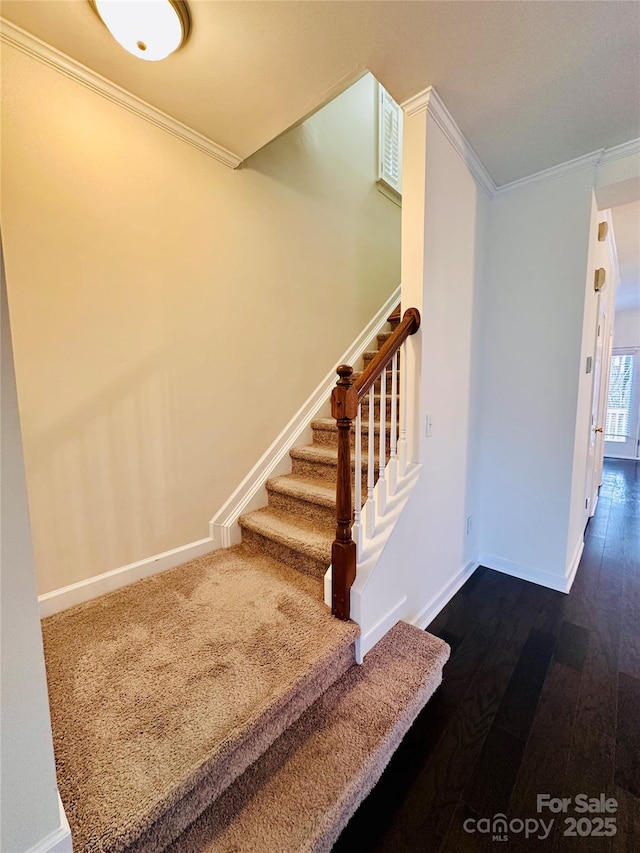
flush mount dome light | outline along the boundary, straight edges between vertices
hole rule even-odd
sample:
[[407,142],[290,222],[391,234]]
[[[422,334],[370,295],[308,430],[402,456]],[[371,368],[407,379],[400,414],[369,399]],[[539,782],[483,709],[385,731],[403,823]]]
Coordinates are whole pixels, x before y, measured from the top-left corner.
[[186,4],[183,0],[88,0],[105,25],[119,44],[134,56],[149,61],[157,61],[167,57],[178,49],[188,37],[190,26],[189,14]]

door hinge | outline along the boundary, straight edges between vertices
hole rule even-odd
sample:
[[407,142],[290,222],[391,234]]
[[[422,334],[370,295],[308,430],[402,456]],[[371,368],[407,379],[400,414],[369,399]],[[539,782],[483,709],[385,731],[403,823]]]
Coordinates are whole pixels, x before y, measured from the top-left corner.
[[588,509],[589,500],[588,497],[585,501],[585,509]]

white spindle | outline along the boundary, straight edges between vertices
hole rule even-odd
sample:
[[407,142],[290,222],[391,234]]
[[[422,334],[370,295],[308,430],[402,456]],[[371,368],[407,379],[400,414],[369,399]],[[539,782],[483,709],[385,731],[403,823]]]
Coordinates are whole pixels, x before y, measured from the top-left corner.
[[386,394],[387,370],[385,366],[382,371],[380,379],[380,403],[379,426],[379,467],[378,471],[379,475],[377,499],[378,499],[377,510],[380,516],[384,515],[386,511],[386,482],[385,478],[386,458]]
[[359,404],[357,412],[355,430],[355,470],[354,493],[354,519],[352,537],[356,543],[357,552],[357,556],[361,557],[363,541],[361,513],[362,505],[362,456],[361,433],[361,404]]
[[368,437],[368,460],[367,483],[367,500],[365,506],[365,519],[366,535],[370,538],[374,536],[375,528],[374,476],[375,464],[375,457],[374,412],[375,406],[374,385],[372,385],[369,392],[369,414]]
[[398,446],[399,466],[399,472],[400,476],[404,476],[407,469],[408,457],[407,438],[406,440],[407,428],[407,374],[406,341],[402,346],[402,352],[400,376],[400,383],[401,387],[400,396],[400,434]]
[[388,495],[391,497],[395,495],[397,490],[397,403],[398,399],[397,390],[398,368],[398,353],[396,352],[393,357],[391,369],[392,373],[391,398],[390,429],[390,455],[388,469]]

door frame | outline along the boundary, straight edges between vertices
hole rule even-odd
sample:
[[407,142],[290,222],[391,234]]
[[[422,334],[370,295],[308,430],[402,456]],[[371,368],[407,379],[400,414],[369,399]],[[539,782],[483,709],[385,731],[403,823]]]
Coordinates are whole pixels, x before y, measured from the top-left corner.
[[601,420],[602,407],[601,403],[603,398],[606,372],[603,368],[606,351],[606,341],[608,337],[607,312],[605,301],[599,293],[595,324],[592,369],[592,380],[591,403],[589,421],[589,435],[587,451],[587,464],[585,504],[587,519],[594,515],[597,506],[604,451],[603,434],[604,424]]

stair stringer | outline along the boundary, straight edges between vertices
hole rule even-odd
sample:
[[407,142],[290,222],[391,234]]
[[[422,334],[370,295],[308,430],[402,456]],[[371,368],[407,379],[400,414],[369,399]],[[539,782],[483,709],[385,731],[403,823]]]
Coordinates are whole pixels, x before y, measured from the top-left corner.
[[[266,506],[268,501],[265,485],[268,479],[291,472],[289,451],[297,445],[309,443],[311,439],[311,421],[329,413],[329,401],[331,392],[336,382],[336,371],[332,368],[249,472],[230,497],[209,522],[210,536],[213,540],[213,549],[240,544],[241,530],[237,520],[244,514]],[[389,315],[399,302],[401,289],[399,284],[381,308],[337,363],[357,364],[377,335],[385,326]]]
[[[381,559],[407,503],[420,477],[423,465],[409,462],[405,473],[397,477],[397,486],[394,494],[387,493],[385,514],[376,513],[373,537],[364,536],[358,556],[355,582],[351,588],[350,609],[351,619],[360,626],[360,634],[356,642],[356,662],[362,663],[364,656],[404,615],[407,596],[402,589],[395,589],[392,595],[386,595],[382,600],[379,590],[381,585],[370,582],[380,573],[383,564]],[[332,569],[330,565],[324,577],[324,601],[331,608]],[[380,488],[388,489],[389,479],[379,481],[374,486],[374,498],[376,507],[383,505],[378,497]],[[380,610],[386,606],[381,616]]]

